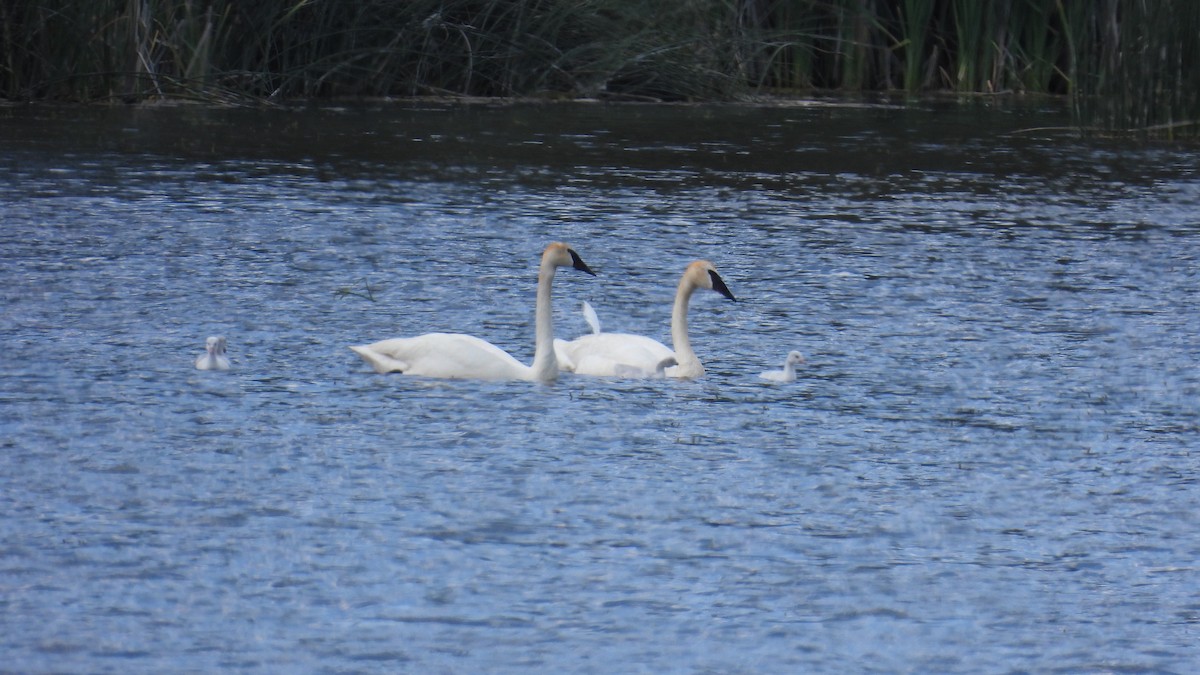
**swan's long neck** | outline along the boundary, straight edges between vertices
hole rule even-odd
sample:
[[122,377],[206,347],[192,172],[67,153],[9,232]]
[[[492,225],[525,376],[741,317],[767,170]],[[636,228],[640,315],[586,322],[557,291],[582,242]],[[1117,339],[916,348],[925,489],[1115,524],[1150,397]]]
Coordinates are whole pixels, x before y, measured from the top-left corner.
[[691,369],[700,366],[698,358],[690,345],[687,316],[690,298],[697,287],[685,278],[680,281],[675,298],[672,315],[671,328],[673,347],[679,369]]
[[531,368],[532,379],[536,381],[549,382],[556,381],[558,374],[558,363],[553,346],[554,332],[551,299],[551,288],[556,269],[556,265],[544,260],[539,269],[535,315],[535,349],[533,362]]

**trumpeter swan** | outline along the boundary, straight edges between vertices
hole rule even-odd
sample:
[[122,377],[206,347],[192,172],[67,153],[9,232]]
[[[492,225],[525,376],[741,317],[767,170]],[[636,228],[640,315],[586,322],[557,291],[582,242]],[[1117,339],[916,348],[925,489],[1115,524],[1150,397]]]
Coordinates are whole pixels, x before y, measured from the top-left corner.
[[797,351],[790,351],[785,360],[783,370],[776,370],[760,373],[759,377],[768,380],[779,382],[793,382],[796,378],[795,367],[805,363],[805,358],[801,352]]
[[595,276],[577,253],[564,243],[549,244],[542,255],[538,277],[535,316],[535,352],[532,366],[525,365],[500,348],[480,338],[464,334],[431,333],[409,338],[395,338],[368,345],[349,347],[380,373],[399,372],[411,375],[439,378],[459,378],[497,380],[521,380],[551,382],[557,378],[559,367],[553,347],[553,324],[551,302],[551,286],[557,267],[571,267]]
[[555,349],[564,368],[581,375],[627,377],[631,374],[641,377],[652,377],[666,358],[674,358],[677,364],[665,369],[665,376],[677,378],[697,378],[704,374],[704,368],[691,346],[688,334],[687,312],[690,299],[696,289],[714,290],[731,300],[736,300],[711,262],[700,260],[692,263],[687,267],[679,282],[672,311],[671,332],[674,350],[651,338],[633,334],[594,332],[571,341],[555,340]]
[[195,361],[195,368],[201,370],[228,370],[230,367],[230,360],[225,356],[226,346],[226,338],[222,336],[209,336],[206,341],[206,353],[198,357]]

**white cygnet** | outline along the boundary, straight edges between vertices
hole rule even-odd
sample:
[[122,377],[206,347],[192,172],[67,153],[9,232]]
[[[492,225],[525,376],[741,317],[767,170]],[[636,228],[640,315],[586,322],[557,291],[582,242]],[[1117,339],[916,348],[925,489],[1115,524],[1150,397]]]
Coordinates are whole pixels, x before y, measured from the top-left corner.
[[768,380],[776,382],[793,382],[796,378],[795,367],[805,363],[805,357],[798,351],[790,351],[785,361],[783,370],[768,371],[760,373],[759,377]]
[[228,370],[230,367],[230,360],[225,356],[226,346],[226,338],[222,336],[212,336],[207,338],[206,343],[206,353],[198,357],[195,362],[195,368],[201,370]]

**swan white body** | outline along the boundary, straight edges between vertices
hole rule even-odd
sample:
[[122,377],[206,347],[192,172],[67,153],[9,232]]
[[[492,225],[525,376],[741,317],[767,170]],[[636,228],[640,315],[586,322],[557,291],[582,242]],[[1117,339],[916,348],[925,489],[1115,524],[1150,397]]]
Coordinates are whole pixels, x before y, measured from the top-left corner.
[[790,351],[785,361],[783,370],[777,370],[760,373],[759,377],[768,380],[776,382],[793,382],[796,378],[795,367],[805,363],[805,357],[798,351]]
[[201,370],[228,370],[230,367],[230,360],[225,356],[226,346],[226,338],[222,336],[209,336],[206,341],[206,353],[198,357],[195,362],[195,368]]
[[598,320],[593,327],[593,334],[582,336],[571,341],[555,340],[554,345],[560,363],[564,369],[583,375],[617,377],[653,377],[667,359],[674,359],[675,364],[665,368],[664,376],[676,378],[697,378],[704,374],[704,368],[691,346],[688,334],[687,314],[690,298],[696,289],[715,290],[731,300],[736,300],[711,262],[700,260],[692,263],[687,267],[679,282],[672,311],[671,332],[674,350],[651,338],[632,334],[598,332]]
[[564,243],[551,243],[543,253],[539,269],[535,315],[535,352],[532,366],[525,365],[500,348],[480,338],[465,334],[431,333],[409,338],[396,338],[350,348],[380,373],[399,372],[406,374],[435,378],[502,380],[519,380],[551,382],[557,378],[559,367],[553,346],[553,328],[551,298],[552,281],[558,267],[570,267],[595,275],[578,255]]
[[649,372],[637,367],[623,364],[616,364],[614,367],[614,376],[618,378],[635,379],[664,379],[666,376],[666,369],[677,364],[677,360],[673,357],[668,357],[661,361],[653,371]]

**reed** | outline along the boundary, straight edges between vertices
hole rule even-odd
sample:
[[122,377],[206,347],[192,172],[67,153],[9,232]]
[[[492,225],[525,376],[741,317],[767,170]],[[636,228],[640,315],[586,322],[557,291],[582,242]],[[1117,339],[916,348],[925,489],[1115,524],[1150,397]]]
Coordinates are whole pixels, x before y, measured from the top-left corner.
[[1072,63],[1073,99],[1079,119],[1089,126],[1104,129],[1120,129],[1170,137],[1200,135],[1200,28],[1200,5],[1186,0],[1163,0],[1156,2],[1116,3],[1111,0],[1103,4],[1104,11],[1079,18],[1076,38],[1078,59]]
[[1007,58],[1012,74],[1012,86],[1023,91],[1055,93],[1056,87],[1060,92],[1068,81],[1057,62],[1062,55],[1070,52],[1071,47],[1064,39],[1063,31],[1053,28],[1059,11],[1053,4],[1044,2],[1039,3],[1027,2],[1025,11],[1015,12],[1012,17],[1012,36],[1006,48]]
[[11,99],[138,100],[160,97],[191,97],[230,102],[252,102],[293,97],[453,95],[488,96],[558,95],[683,100],[730,99],[752,94],[811,89],[850,91],[883,90],[1070,94],[1081,122],[1115,128],[1181,127],[1200,116],[1197,81],[1200,71],[1200,4],[1189,0],[993,0],[694,0],[651,4],[636,0],[214,0],[8,0],[0,3],[0,95]]
[[577,95],[608,93],[680,98],[730,97],[737,72],[733,4],[704,1],[689,3],[642,3],[607,0],[560,2],[532,0],[367,0],[352,3],[329,0],[264,0],[242,3],[231,0],[18,0],[0,3],[0,93],[9,98],[92,100],[211,94],[266,98],[304,96],[455,94],[506,97],[554,90]]
[[991,3],[980,3],[973,0],[955,0],[951,6],[954,28],[954,33],[949,37],[955,41],[953,72],[951,78],[954,87],[961,91],[974,91],[978,84],[979,72],[985,70],[988,51],[985,46],[989,33],[985,14]]
[[934,4],[925,0],[905,0],[900,9],[902,23],[900,27],[903,37],[897,48],[903,51],[904,60],[903,87],[911,92],[927,87],[932,75],[928,71],[928,51],[929,37],[932,31],[931,21],[933,17]]

